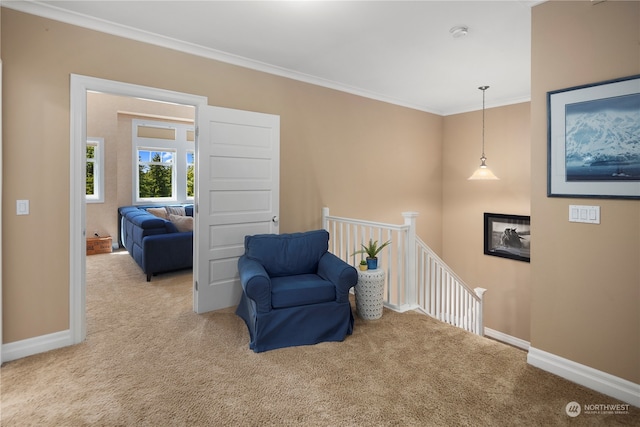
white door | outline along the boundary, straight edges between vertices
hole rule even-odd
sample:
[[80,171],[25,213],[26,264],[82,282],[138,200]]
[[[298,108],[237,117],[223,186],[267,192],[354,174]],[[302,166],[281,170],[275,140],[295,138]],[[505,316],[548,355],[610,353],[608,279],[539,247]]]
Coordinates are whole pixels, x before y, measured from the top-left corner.
[[244,253],[244,235],[268,233],[278,233],[279,197],[279,160],[280,116],[214,107],[199,108],[198,117],[199,131],[196,170],[197,175],[196,200],[197,211],[195,216],[194,241],[197,256],[194,262],[194,311],[200,313],[237,305],[242,294],[237,267],[238,258]]

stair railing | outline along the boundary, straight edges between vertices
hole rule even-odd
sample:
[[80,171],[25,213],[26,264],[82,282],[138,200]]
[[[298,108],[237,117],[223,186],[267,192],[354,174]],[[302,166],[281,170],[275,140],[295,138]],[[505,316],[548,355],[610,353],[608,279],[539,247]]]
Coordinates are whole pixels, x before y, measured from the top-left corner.
[[322,211],[323,226],[330,234],[329,250],[337,256],[356,268],[363,256],[353,254],[372,239],[382,243],[391,239],[391,244],[385,248],[379,257],[379,267],[385,269],[386,277],[384,300],[385,306],[396,311],[418,310],[435,318],[479,335],[483,335],[483,295],[486,289],[480,288],[472,289],[461,280],[416,234],[416,212],[402,212],[405,222],[401,225],[389,224],[341,217],[331,216],[328,208],[324,207]]

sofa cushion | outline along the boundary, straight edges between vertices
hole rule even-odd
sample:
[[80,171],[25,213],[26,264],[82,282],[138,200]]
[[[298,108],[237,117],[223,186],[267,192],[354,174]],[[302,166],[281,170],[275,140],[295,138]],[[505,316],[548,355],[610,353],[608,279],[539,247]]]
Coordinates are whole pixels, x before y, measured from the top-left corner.
[[169,221],[174,224],[178,231],[180,232],[193,231],[193,217],[189,216],[184,216],[169,214]]
[[145,209],[151,214],[157,217],[164,219],[168,219],[168,217],[167,210],[163,207],[161,208],[149,208]]
[[143,229],[165,229],[165,224],[166,220],[157,217],[145,212],[137,215],[133,214],[127,215],[127,219],[134,225]]
[[168,220],[166,220],[165,223],[165,229],[167,234],[173,233],[177,233],[180,231],[174,223]]
[[184,206],[166,206],[165,208],[167,215],[171,215],[184,216],[186,215],[186,211]]
[[276,234],[263,234],[245,237],[245,254],[248,258],[256,260],[263,266],[270,277],[277,277],[304,274],[313,274],[317,273],[319,260],[328,250],[329,233],[325,230],[317,230],[308,232],[274,235]]
[[300,275],[272,278],[271,283],[271,302],[274,309],[322,303],[336,300],[335,285],[315,274],[304,274]]

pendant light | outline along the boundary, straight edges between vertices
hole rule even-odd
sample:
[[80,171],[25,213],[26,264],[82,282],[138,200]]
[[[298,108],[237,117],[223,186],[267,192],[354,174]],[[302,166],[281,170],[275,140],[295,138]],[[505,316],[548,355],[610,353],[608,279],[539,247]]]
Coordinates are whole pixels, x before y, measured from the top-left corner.
[[484,136],[485,124],[485,92],[490,86],[482,86],[477,89],[482,90],[483,94],[482,119],[482,149],[481,164],[477,170],[467,180],[498,180],[499,178],[493,174],[486,164],[486,159],[484,151],[485,140]]

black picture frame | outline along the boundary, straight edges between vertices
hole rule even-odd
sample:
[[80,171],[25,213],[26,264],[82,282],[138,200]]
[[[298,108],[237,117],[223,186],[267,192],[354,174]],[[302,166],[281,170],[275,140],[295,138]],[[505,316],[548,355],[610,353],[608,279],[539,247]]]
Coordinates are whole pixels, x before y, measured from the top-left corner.
[[640,113],[640,74],[616,79],[547,92],[548,134],[548,173],[547,197],[566,197],[640,199]]
[[501,214],[495,213],[484,213],[484,254],[487,255],[511,259],[519,261],[530,262],[530,247],[531,242],[530,221],[530,216]]

